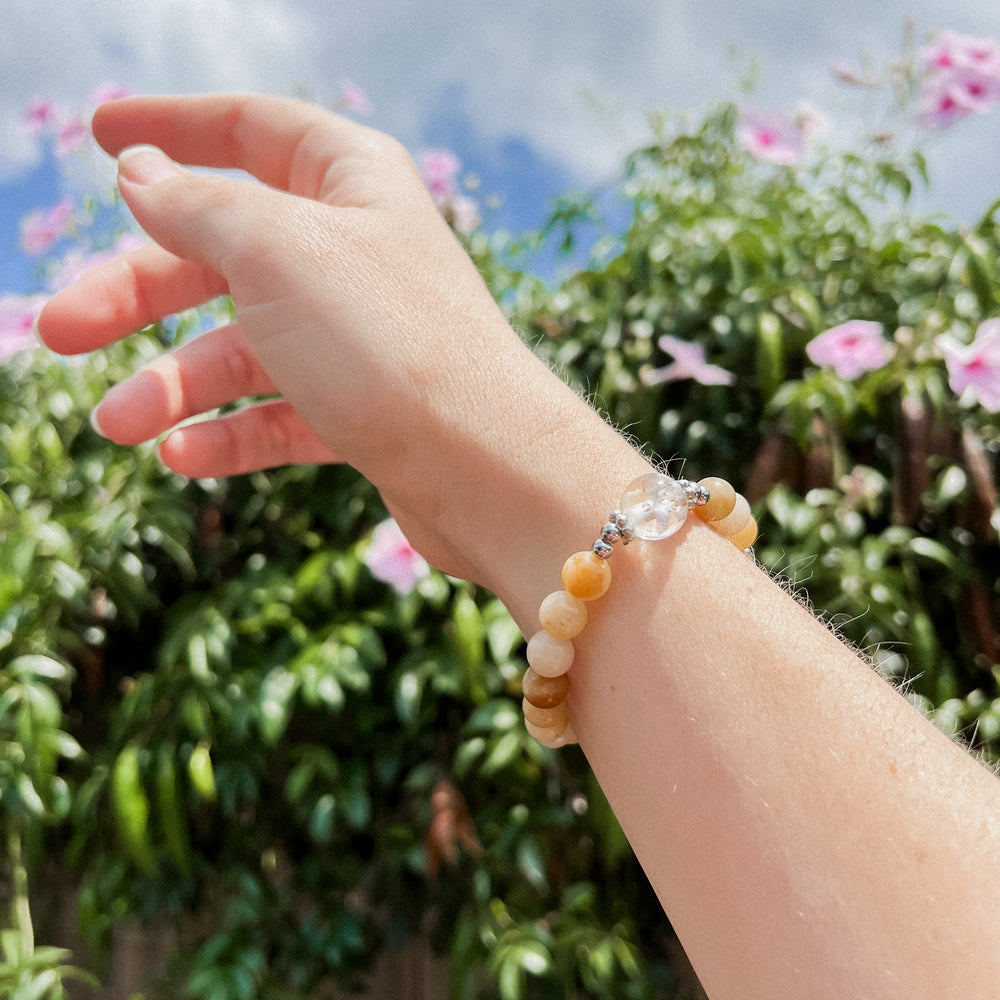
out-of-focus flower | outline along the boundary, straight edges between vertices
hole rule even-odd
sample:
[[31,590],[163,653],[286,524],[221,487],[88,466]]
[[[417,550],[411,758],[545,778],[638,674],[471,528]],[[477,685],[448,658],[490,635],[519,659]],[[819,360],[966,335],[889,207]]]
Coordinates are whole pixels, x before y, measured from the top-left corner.
[[814,364],[831,368],[841,379],[852,380],[864,373],[882,368],[888,361],[891,355],[891,345],[884,339],[882,323],[862,320],[852,320],[827,330],[810,341],[806,348],[807,355]]
[[957,120],[976,113],[985,113],[992,109],[1000,99],[1000,76],[993,78],[975,70],[958,69],[945,73],[929,75],[922,83],[918,103],[919,110],[918,121],[923,128],[946,128]]
[[47,283],[50,290],[54,292],[69,286],[84,273],[149,243],[149,238],[140,233],[125,233],[118,237],[114,244],[108,249],[97,251],[88,250],[82,247],[73,247],[54,264]]
[[418,165],[421,176],[435,200],[440,203],[454,196],[457,191],[457,178],[461,168],[461,162],[455,154],[447,149],[424,150],[419,156]]
[[960,35],[951,31],[944,31],[919,53],[919,60],[923,73],[918,101],[918,122],[922,127],[942,129],[971,114],[988,112],[1000,101],[1000,46],[992,39]]
[[977,402],[991,412],[1000,412],[1000,318],[992,318],[981,323],[971,343],[963,344],[948,333],[938,338],[937,347],[944,358],[948,373],[949,384],[956,395]]
[[464,195],[456,195],[449,199],[445,208],[445,215],[449,222],[456,232],[468,236],[479,226],[481,219],[478,203],[474,199]]
[[831,124],[831,119],[809,101],[800,101],[796,107],[794,118],[794,124],[803,136],[811,134],[821,134],[829,131]]
[[735,381],[735,375],[727,370],[707,362],[703,345],[668,335],[663,335],[658,340],[658,346],[675,359],[672,363],[662,368],[644,370],[640,376],[642,382],[647,385],[655,385],[668,382],[692,379],[703,385],[732,385]]
[[430,571],[428,564],[412,547],[394,519],[388,519],[375,528],[363,558],[373,577],[389,584],[401,595],[409,594],[419,581],[428,575]]
[[924,69],[931,72],[958,69],[982,69],[994,74],[1000,66],[1000,45],[994,39],[963,35],[950,30],[946,30],[937,34],[930,44],[920,50],[919,59]]
[[742,146],[756,158],[781,165],[790,165],[798,162],[804,153],[804,134],[796,121],[781,113],[767,113],[749,109],[742,112],[737,130],[737,137]]
[[91,133],[88,121],[81,114],[75,114],[60,122],[57,127],[55,153],[61,157],[66,156],[83,146],[90,138]]
[[45,296],[39,295],[26,296],[11,294],[0,296],[0,359],[6,358],[22,350],[38,345],[34,332],[34,323],[45,301]]
[[49,99],[37,98],[30,100],[26,106],[22,122],[25,129],[32,135],[39,135],[47,128],[55,124],[58,114],[53,101]]
[[62,200],[50,209],[33,212],[23,218],[20,225],[20,236],[21,248],[28,256],[39,257],[43,255],[68,232],[72,220],[74,205],[72,199],[67,198]]
[[366,92],[350,79],[342,79],[340,83],[340,106],[344,109],[365,117],[371,116],[374,112],[374,108]]
[[842,61],[831,65],[830,70],[833,75],[839,82],[853,86],[876,89],[883,85],[880,80],[862,75]]
[[91,102],[95,107],[108,102],[126,97],[132,96],[133,90],[126,86],[111,83],[107,83],[99,86],[91,93]]

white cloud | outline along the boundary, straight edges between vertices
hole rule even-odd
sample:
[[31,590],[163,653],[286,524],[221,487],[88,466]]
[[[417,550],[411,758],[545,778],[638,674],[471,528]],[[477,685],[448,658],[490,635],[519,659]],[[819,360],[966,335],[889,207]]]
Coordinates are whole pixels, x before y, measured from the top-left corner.
[[[378,110],[376,122],[411,146],[420,142],[428,117],[454,85],[460,84],[464,109],[487,136],[524,135],[543,156],[560,160],[583,179],[599,177],[615,168],[623,151],[645,136],[645,113],[650,107],[692,108],[735,92],[738,75],[754,57],[761,65],[758,102],[790,108],[806,97],[834,117],[854,105],[829,78],[828,65],[835,60],[855,60],[868,51],[878,63],[899,49],[905,18],[895,5],[862,0],[758,0],[753,4],[734,4],[729,0],[585,0],[571,4],[540,0],[509,0],[501,6],[461,0],[367,0],[56,0],[5,0],[4,30],[0,39],[0,124],[7,137],[27,98],[45,93],[70,103],[105,81],[123,82],[143,91],[258,89],[287,93],[306,87],[321,99],[335,96],[340,79],[350,76],[368,91]],[[961,9],[942,14],[940,0],[911,0],[908,7],[923,31],[937,24],[1000,37],[1000,5],[994,0],[965,0]],[[21,137],[0,148],[0,179],[31,163],[32,146]],[[962,139],[953,147],[987,156],[999,153],[994,124],[983,140]]]

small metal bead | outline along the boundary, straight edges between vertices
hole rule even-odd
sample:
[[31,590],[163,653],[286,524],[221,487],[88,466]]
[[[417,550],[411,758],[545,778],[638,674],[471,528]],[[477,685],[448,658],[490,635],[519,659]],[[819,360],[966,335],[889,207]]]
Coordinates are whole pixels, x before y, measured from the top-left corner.
[[616,524],[610,521],[602,527],[601,536],[601,540],[612,545],[616,543],[622,539],[622,529]]
[[707,490],[699,484],[685,479],[682,479],[678,481],[685,491],[689,507],[693,508],[702,505],[707,502],[708,496]]
[[595,555],[603,559],[607,559],[613,554],[613,546],[602,539],[598,539],[593,543],[592,550]]
[[616,509],[611,512],[608,519],[608,522],[618,528],[620,533],[620,538],[623,544],[627,545],[634,538],[634,534],[628,526],[628,519],[622,511]]

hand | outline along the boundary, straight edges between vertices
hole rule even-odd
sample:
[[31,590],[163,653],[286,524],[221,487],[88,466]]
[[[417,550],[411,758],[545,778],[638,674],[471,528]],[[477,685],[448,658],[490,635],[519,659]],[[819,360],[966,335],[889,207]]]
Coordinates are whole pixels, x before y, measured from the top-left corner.
[[278,399],[172,431],[161,444],[162,461],[185,476],[222,476],[287,462],[348,461],[376,484],[413,542],[436,566],[469,576],[472,568],[455,556],[432,519],[446,507],[447,477],[427,475],[468,438],[485,432],[468,417],[483,404],[482,384],[521,367],[537,375],[537,367],[510,330],[470,261],[445,225],[405,151],[389,137],[308,105],[267,97],[133,98],[104,105],[94,117],[94,133],[113,156],[136,143],[151,143],[184,163],[245,170],[262,182],[191,173],[153,148],[127,149],[119,168],[120,193],[155,243],[89,274],[50,301],[39,318],[39,336],[54,349],[68,354],[95,349],[168,315],[228,292],[236,305],[236,324],[199,336],[111,390],[94,415],[100,431],[122,445],[159,437],[185,419],[247,396],[276,393]]

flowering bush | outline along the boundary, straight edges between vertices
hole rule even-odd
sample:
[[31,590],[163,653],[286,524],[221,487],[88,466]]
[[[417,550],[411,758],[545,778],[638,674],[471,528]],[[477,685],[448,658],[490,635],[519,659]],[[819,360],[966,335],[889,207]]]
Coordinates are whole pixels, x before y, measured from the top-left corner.
[[[0,941],[0,982],[36,999],[62,996],[68,956],[34,946],[28,901],[41,898],[39,857],[59,858],[77,889],[86,950],[72,961],[103,971],[116,925],[138,918],[183,930],[156,996],[282,999],[361,985],[377,954],[421,935],[447,956],[455,996],[652,998],[692,995],[668,925],[578,750],[549,754],[524,734],[517,702],[521,636],[493,597],[427,568],[398,532],[369,486],[344,467],[282,469],[221,482],[184,482],[160,468],[151,449],[119,450],[92,432],[85,416],[108,386],[202,322],[169,323],[86,359],[64,362],[26,347],[37,297],[0,298],[0,722],[0,811],[18,908]],[[587,267],[556,286],[521,269],[515,249],[473,226],[464,234],[490,285],[533,347],[650,449],[696,478],[709,472],[743,483],[762,525],[758,551],[946,730],[1000,759],[997,454],[1000,450],[1000,225],[993,210],[969,227],[914,217],[907,204],[923,162],[882,142],[873,156],[822,147],[816,112],[799,111],[782,124],[724,105],[689,129],[660,120],[649,143],[628,158],[620,191],[631,220],[598,243]],[[992,44],[941,33],[902,72],[911,120],[922,128],[952,124],[959,113],[925,115],[932,87],[969,113],[987,110],[987,92],[967,89],[993,72]],[[52,287],[121,243],[117,203],[107,195],[38,217],[32,247],[50,238],[44,281]],[[73,117],[38,103],[28,124],[63,154],[69,195],[88,148],[74,144]],[[452,155],[425,154],[420,163],[431,191],[456,228],[460,165]],[[563,202],[556,218],[572,244],[574,212]]]

